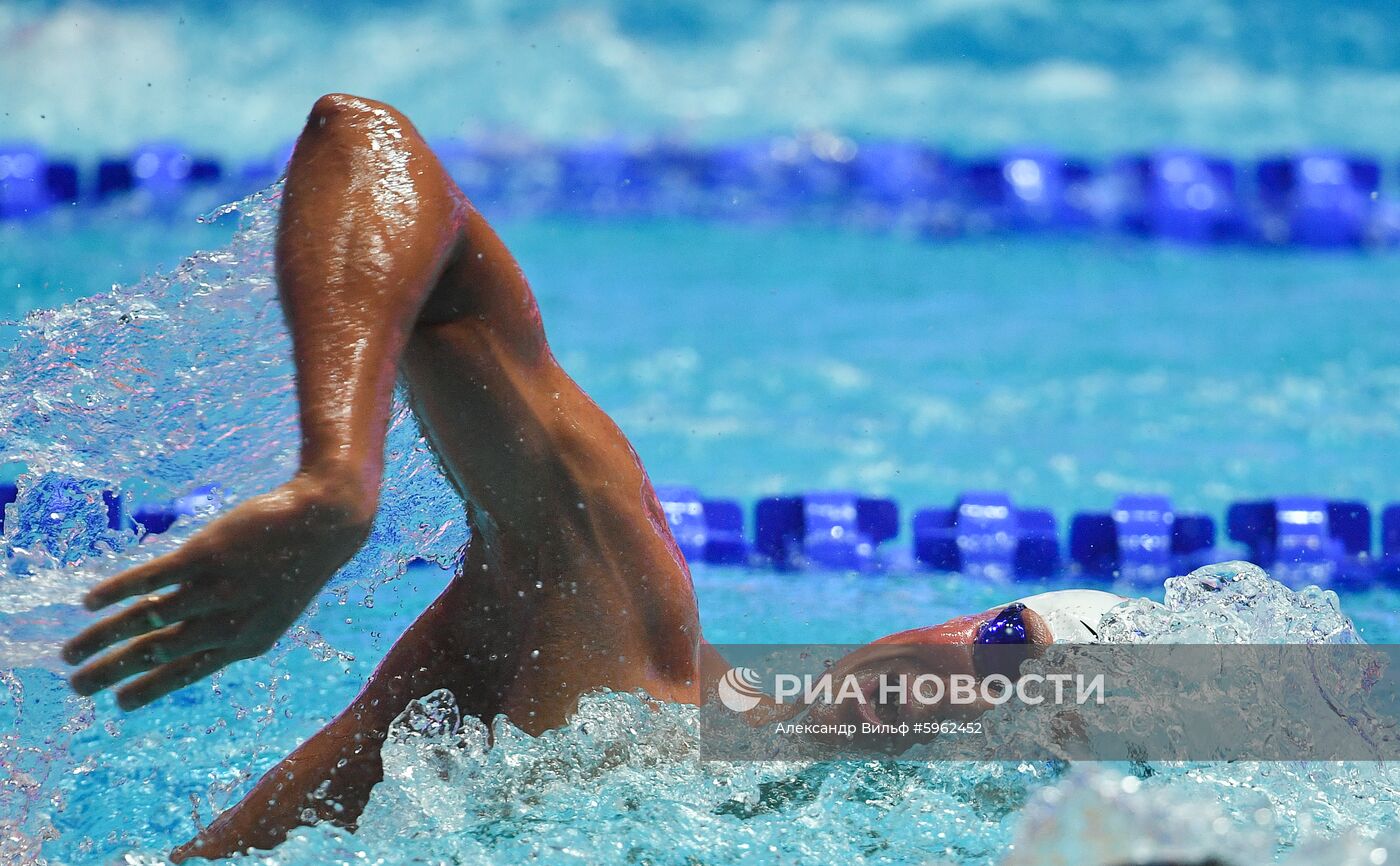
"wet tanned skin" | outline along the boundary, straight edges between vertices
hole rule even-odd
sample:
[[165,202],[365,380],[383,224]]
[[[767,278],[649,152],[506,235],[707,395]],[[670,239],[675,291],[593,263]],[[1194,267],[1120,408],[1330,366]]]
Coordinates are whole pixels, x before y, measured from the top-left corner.
[[463,711],[488,720],[500,713],[531,734],[564,724],[581,694],[601,688],[644,691],[667,701],[697,702],[698,618],[689,576],[643,468],[623,434],[558,365],[547,345],[535,299],[515,260],[445,172],[409,121],[384,103],[335,94],[316,102],[289,166],[276,248],[280,293],[294,345],[303,440],[300,471],[279,490],[247,501],[205,528],[178,551],[100,584],[86,600],[92,609],[163,590],[94,625],[67,645],[64,656],[75,664],[124,639],[130,642],[82,667],[72,681],[86,695],[137,676],[117,691],[122,708],[132,709],[269,647],[365,540],[375,511],[393,386],[402,373],[419,420],[451,481],[468,505],[471,540],[463,571],[393,647],[354,704],[259,781],[247,797],[174,855],[176,860],[275,846],[310,807],[318,817],[352,825],[383,769],[378,755],[389,724],[407,702],[441,687],[452,691]]
[[[489,721],[501,713],[530,734],[562,725],[586,692],[643,690],[659,700],[698,703],[702,681],[716,681],[729,666],[702,640],[691,580],[642,465],[621,431],[560,367],[548,347],[534,297],[515,260],[446,173],[409,121],[388,105],[342,94],[317,100],[288,167],[276,252],[279,291],[293,340],[302,436],[300,469],[289,483],[244,502],[197,533],[180,549],[93,587],[85,602],[94,611],[131,598],[137,601],[93,624],[64,647],[76,690],[87,695],[115,686],[121,708],[132,710],[272,646],[334,574],[366,541],[376,508],[393,387],[402,375],[420,424],[468,511],[472,535],[462,571],[396,643],[351,706],[261,779],[244,799],[171,855],[175,861],[273,847],[304,821],[303,811],[352,828],[383,771],[379,753],[391,722],[408,702],[440,688],[452,691],[463,712]],[[937,642],[968,643],[987,614],[955,621],[925,637]]]
[[[957,617],[939,625],[916,628],[888,635],[849,653],[834,664],[828,673],[837,683],[849,675],[861,684],[875,683],[883,673],[893,680],[903,674],[912,679],[922,674],[933,674],[945,677],[960,674],[976,677],[985,673],[977,664],[975,640],[981,627],[1004,609],[999,607],[981,613]],[[870,711],[856,701],[814,705],[808,716],[810,721],[825,724],[860,724],[864,722],[967,721],[978,717],[991,707],[980,702],[964,705],[907,703],[888,706],[889,718],[870,716]],[[1053,637],[1046,622],[1033,610],[1022,611],[1028,636],[1027,655],[1052,643]],[[815,739],[843,746],[849,743],[839,737],[815,735]]]

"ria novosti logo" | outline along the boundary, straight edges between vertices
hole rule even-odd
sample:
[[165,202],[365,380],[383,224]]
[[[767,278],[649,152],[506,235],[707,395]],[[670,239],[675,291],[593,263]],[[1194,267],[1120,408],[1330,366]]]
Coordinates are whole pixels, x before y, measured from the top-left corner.
[[759,674],[751,668],[743,667],[735,667],[725,673],[718,683],[717,691],[722,704],[732,712],[744,713],[756,708],[762,699],[761,680]]
[[[1014,680],[1001,673],[980,677],[969,674],[920,674],[912,677],[903,673],[893,676],[882,672],[870,682],[852,673],[842,677],[784,674],[775,675],[772,695],[775,704],[840,704],[848,701],[860,704],[939,704],[996,706],[1014,700],[1026,705],[1105,704],[1105,676],[1101,673],[1088,676],[1078,673],[1022,674]],[[717,692],[722,704],[733,713],[744,713],[756,708],[766,695],[759,672],[747,667],[735,667],[726,672],[718,682]]]

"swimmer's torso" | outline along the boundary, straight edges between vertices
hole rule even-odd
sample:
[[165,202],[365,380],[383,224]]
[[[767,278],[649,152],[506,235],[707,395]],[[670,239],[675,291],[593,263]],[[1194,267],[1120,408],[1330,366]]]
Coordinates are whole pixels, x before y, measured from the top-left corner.
[[620,690],[640,688],[668,700],[694,700],[698,693],[694,672],[699,626],[691,580],[641,463],[620,430],[559,366],[546,346],[536,303],[513,260],[476,212],[467,207],[461,248],[448,265],[410,339],[401,367],[416,414],[453,484],[469,505],[473,537],[464,577],[474,596],[461,599],[463,628],[477,675],[497,684],[502,704],[487,710],[506,712],[529,730],[561,724],[576,695],[600,686]]

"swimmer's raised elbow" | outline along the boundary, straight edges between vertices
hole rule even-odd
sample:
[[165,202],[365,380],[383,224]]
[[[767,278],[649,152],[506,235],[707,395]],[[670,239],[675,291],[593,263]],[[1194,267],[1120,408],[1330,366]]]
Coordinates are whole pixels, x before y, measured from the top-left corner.
[[317,154],[318,159],[333,154],[339,157],[354,156],[357,163],[377,172],[388,172],[405,153],[412,159],[421,159],[432,154],[410,121],[392,106],[374,100],[342,93],[331,93],[320,97],[313,106],[297,145],[297,152]]
[[376,100],[345,93],[329,93],[317,98],[308,116],[307,126],[313,128],[326,127],[339,124],[344,121],[352,121],[388,115],[398,121],[404,121],[403,115],[392,106]]
[[322,96],[316,100],[308,116],[308,125],[323,126],[349,112],[363,109],[367,107],[367,101],[353,95],[342,93],[330,93]]

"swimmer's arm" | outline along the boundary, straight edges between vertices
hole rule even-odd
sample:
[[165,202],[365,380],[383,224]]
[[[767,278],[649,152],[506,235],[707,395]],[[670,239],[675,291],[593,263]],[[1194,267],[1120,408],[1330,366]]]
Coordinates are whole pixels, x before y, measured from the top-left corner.
[[301,474],[320,479],[360,518],[372,516],[382,472],[382,451],[399,363],[421,310],[453,250],[463,216],[460,196],[406,119],[384,106],[332,95],[317,102],[289,165],[277,240],[277,271],[282,304],[293,338],[301,430]]
[[[701,682],[701,705],[718,701],[717,688],[720,681],[733,667],[714,646],[702,637],[698,647],[698,657]],[[744,723],[756,728],[791,719],[805,708],[798,703],[779,703],[770,695],[763,693],[759,695],[759,703],[753,708],[743,713]]]
[[386,107],[345,97],[325,97],[317,103],[293,155],[284,194],[277,247],[277,273],[295,356],[302,437],[300,471],[278,490],[248,500],[205,527],[178,550],[96,585],[84,600],[91,610],[143,595],[139,602],[94,624],[64,646],[64,659],[75,665],[117,644],[122,645],[87,663],[72,677],[75,690],[88,695],[136,676],[117,692],[121,707],[133,709],[271,647],[340,566],[366,541],[376,507],[385,436],[399,361],[419,313],[452,252],[462,215],[459,195],[408,122]]

